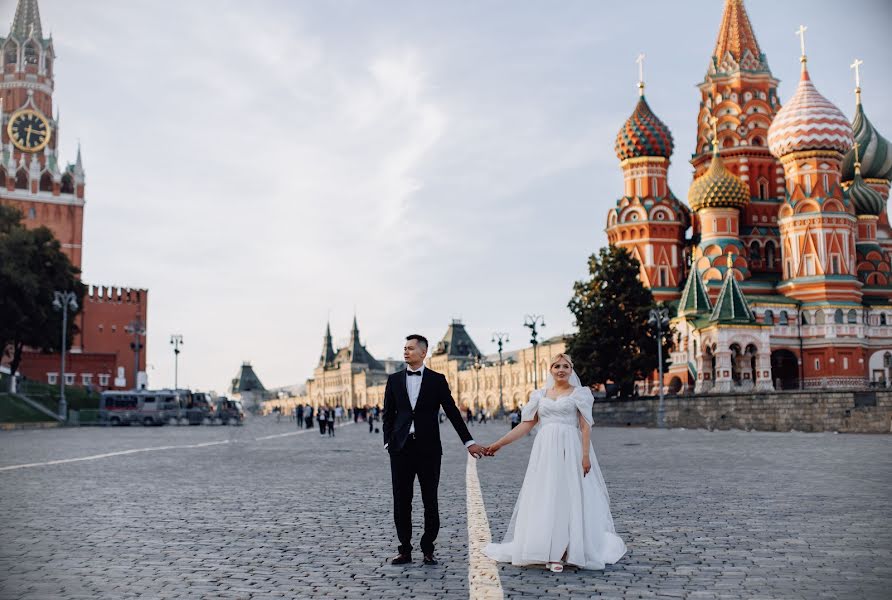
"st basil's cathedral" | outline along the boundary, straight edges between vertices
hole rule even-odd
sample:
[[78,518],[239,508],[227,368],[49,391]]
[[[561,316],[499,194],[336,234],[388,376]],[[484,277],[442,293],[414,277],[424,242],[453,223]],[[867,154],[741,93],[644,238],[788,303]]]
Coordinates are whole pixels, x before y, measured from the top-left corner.
[[854,388],[889,385],[892,368],[892,236],[887,209],[892,173],[892,145],[874,127],[863,108],[858,60],[852,65],[856,75],[855,110],[852,122],[819,92],[809,76],[803,26],[799,30],[802,46],[800,79],[794,94],[783,103],[742,1],[726,0],[717,41],[703,81],[698,86],[701,96],[697,118],[697,145],[690,160],[695,174],[686,205],[669,190],[667,172],[674,146],[671,132],[646,103],[643,80],[637,105],[617,135],[615,148],[624,177],[624,193],[607,215],[608,242],[628,250],[641,264],[641,279],[672,312],[673,348],[665,380],[671,393],[723,393],[785,389]]

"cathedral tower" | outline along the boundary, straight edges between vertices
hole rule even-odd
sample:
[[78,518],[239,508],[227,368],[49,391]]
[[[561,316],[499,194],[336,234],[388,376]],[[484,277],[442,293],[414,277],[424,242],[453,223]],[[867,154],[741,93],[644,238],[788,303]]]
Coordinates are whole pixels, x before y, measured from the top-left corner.
[[787,195],[778,213],[782,242],[783,275],[778,291],[803,302],[825,302],[861,304],[861,283],[856,279],[855,250],[856,217],[853,205],[841,187],[841,167],[844,154],[853,147],[852,127],[839,109],[819,93],[810,79],[803,43],[801,79],[793,97],[777,114],[769,130],[768,142],[772,153],[781,160],[785,171]]
[[23,213],[25,225],[29,227],[47,226],[61,243],[62,249],[77,268],[81,267],[85,175],[79,150],[75,164],[62,165],[59,156],[59,117],[53,117],[54,67],[55,53],[52,39],[43,36],[37,0],[19,0],[8,36],[0,39],[4,83],[0,93],[0,141],[3,150],[0,165],[0,203],[15,207]]
[[668,185],[667,172],[673,150],[673,141],[669,129],[651,110],[644,96],[643,72],[639,85],[639,100],[632,114],[617,134],[615,148],[624,177],[624,194],[608,214],[607,232],[609,243],[627,249],[641,264],[641,281],[653,291],[655,301],[677,300],[684,278],[686,262],[684,258],[685,233],[690,223],[689,211],[675,197]]
[[[697,146],[691,160],[695,179],[704,174],[712,163],[712,119],[716,119],[717,138],[715,142],[725,167],[745,184],[749,201],[738,208],[738,231],[734,236],[744,250],[747,270],[742,272],[746,278],[757,276],[745,284],[746,289],[756,291],[761,287],[766,294],[770,291],[770,283],[762,281],[779,272],[779,234],[776,217],[780,198],[784,193],[783,169],[767,148],[767,131],[780,105],[777,95],[777,80],[773,77],[757,41],[742,0],[726,0],[716,44],[703,82],[699,84],[701,99],[697,122]],[[694,218],[695,235],[702,231],[700,219]],[[707,277],[719,281],[721,277],[717,269]],[[711,219],[706,225],[707,231],[712,225]],[[726,263],[722,258],[717,265]]]

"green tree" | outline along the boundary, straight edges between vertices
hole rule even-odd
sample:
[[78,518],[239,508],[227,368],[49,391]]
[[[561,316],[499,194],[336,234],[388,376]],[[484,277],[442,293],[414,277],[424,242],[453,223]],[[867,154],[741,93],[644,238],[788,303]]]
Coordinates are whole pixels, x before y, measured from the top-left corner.
[[[574,358],[577,372],[584,384],[606,384],[609,380],[618,386],[620,395],[627,397],[633,394],[635,380],[646,379],[658,366],[658,352],[656,344],[656,332],[648,323],[650,309],[656,306],[651,292],[639,279],[640,263],[624,249],[610,245],[589,258],[589,279],[574,283],[574,295],[569,304],[579,331],[569,342],[568,351]],[[671,331],[663,331],[663,355],[666,362],[671,339]]]
[[80,272],[62,251],[60,243],[46,227],[28,229],[22,225],[20,211],[0,204],[0,350],[13,353],[9,365],[11,373],[15,373],[21,362],[23,349],[27,347],[59,352],[61,343],[62,313],[53,308],[54,291],[74,291],[78,301],[78,310],[69,312],[67,339],[68,348],[76,329],[74,317],[80,310],[86,287],[78,278]]

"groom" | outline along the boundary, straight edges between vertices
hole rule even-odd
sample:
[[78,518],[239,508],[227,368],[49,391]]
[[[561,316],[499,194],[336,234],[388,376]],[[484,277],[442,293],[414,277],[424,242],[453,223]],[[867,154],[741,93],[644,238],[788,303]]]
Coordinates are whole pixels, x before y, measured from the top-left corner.
[[390,375],[385,388],[383,420],[384,444],[390,455],[394,508],[394,519],[400,544],[397,556],[390,561],[392,565],[411,563],[412,501],[415,477],[418,477],[424,509],[424,533],[420,542],[425,564],[435,566],[434,544],[439,528],[439,518],[437,497],[442,451],[440,440],[438,415],[441,406],[471,455],[478,459],[486,450],[474,442],[455,405],[445,376],[425,367],[423,363],[428,347],[428,340],[419,334],[408,335],[404,348],[404,359],[409,368]]

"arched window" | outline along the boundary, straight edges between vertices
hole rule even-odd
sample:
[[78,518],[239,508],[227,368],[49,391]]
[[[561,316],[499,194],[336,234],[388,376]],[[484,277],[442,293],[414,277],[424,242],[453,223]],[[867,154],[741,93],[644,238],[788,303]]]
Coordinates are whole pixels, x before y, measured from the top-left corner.
[[73,194],[75,190],[74,189],[74,183],[73,178],[70,173],[66,173],[62,178],[61,185],[61,193],[66,194]]
[[789,317],[787,311],[783,310],[779,312],[779,324],[782,325],[788,325],[789,323]]
[[775,261],[775,246],[772,241],[768,241],[765,245],[765,255],[766,265],[768,269],[773,269]]
[[39,53],[36,45],[33,41],[29,41],[25,46],[24,57],[24,63],[27,65],[37,65],[39,58]]
[[774,323],[774,318],[773,311],[771,310],[766,310],[764,314],[764,324],[769,325],[773,325]]
[[52,192],[53,187],[52,178],[48,172],[44,172],[40,178],[39,187],[39,191],[45,191]]
[[[758,182],[758,188],[759,198],[764,200],[769,198],[769,184],[764,178],[760,178]],[[760,143],[755,145],[761,145]],[[760,138],[756,138],[757,140]]]
[[16,180],[15,189],[25,189],[30,189],[28,173],[24,169],[20,169],[16,175]]
[[836,309],[834,313],[834,323],[839,324],[843,324],[844,322],[844,315],[842,310],[840,309]]
[[803,325],[807,325],[809,324],[808,317],[808,313],[804,311],[803,310],[800,314],[800,323]]
[[18,54],[18,47],[13,43],[11,42],[7,44],[4,53],[4,65],[13,65],[17,64]]
[[824,325],[825,323],[825,315],[823,310],[819,310],[815,311],[815,323],[818,325]]
[[879,318],[879,323],[882,327],[883,326],[887,325],[887,321],[886,314],[884,313],[880,313]]
[[848,311],[847,318],[847,323],[850,324],[857,324],[857,313],[855,309],[852,309]]
[[755,240],[750,243],[750,259],[757,261],[761,260],[761,255],[760,246],[759,242]]
[[28,213],[28,218],[31,219],[35,219],[37,215],[36,214],[36,210],[33,206],[29,208]]
[[753,138],[752,143],[753,146],[763,146],[763,142],[761,138],[757,136]]

